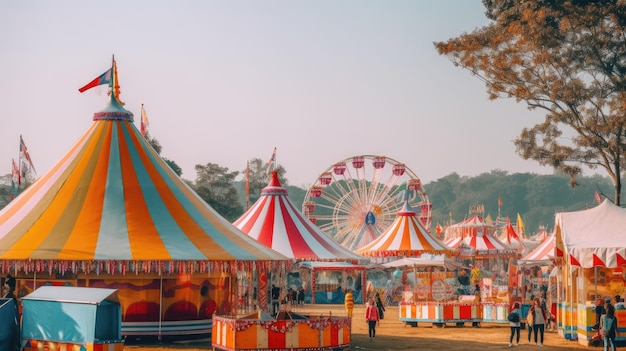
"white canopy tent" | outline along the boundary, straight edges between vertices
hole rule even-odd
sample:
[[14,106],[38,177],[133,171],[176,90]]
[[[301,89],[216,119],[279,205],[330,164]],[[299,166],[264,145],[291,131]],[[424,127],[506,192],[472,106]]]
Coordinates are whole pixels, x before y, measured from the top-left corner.
[[601,266],[612,268],[626,264],[626,209],[620,207],[605,199],[601,204],[593,208],[579,211],[557,213],[555,217],[556,249],[562,249],[567,256],[569,264],[586,268]]

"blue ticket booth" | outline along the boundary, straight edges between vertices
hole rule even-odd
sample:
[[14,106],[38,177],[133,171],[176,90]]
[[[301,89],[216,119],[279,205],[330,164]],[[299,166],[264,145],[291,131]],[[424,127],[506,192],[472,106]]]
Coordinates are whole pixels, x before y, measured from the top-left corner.
[[77,348],[88,351],[107,350],[122,351],[124,344],[121,334],[121,325],[122,317],[116,289],[109,289],[63,286],[42,286],[30,294],[22,298],[22,343],[25,351],[32,351],[44,349],[72,349]]

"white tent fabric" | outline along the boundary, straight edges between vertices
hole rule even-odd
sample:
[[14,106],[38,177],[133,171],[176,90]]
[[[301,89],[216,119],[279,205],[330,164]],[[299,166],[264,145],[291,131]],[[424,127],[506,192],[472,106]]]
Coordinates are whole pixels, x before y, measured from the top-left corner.
[[527,255],[518,261],[518,265],[550,265],[553,261],[555,254],[555,235],[552,235],[546,238],[545,238],[543,242]]
[[555,229],[558,249],[560,237],[566,255],[568,255],[570,264],[580,266],[584,268],[591,268],[595,266],[603,266],[611,268],[626,264],[626,209],[617,206],[605,199],[601,204],[593,208],[579,211],[557,213],[555,217]]

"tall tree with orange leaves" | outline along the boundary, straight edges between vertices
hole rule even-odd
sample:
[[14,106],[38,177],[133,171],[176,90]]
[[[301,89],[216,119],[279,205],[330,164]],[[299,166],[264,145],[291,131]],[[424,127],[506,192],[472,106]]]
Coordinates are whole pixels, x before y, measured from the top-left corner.
[[626,8],[623,0],[554,1],[548,0],[483,0],[486,16],[492,21],[486,26],[443,42],[434,43],[438,53],[445,56],[455,64],[466,69],[484,81],[490,100],[512,98],[519,102],[525,103],[529,109],[541,109],[546,113],[543,122],[522,130],[514,142],[517,152],[522,158],[535,160],[541,164],[551,166],[569,175],[571,185],[576,186],[576,177],[582,173],[584,167],[604,169],[612,179],[614,186],[614,202],[619,205],[621,196],[621,178],[626,158]]

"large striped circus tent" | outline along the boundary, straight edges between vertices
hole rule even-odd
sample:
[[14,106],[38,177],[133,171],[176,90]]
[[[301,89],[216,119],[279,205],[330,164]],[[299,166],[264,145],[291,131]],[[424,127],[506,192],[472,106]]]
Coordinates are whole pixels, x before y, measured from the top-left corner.
[[147,142],[133,123],[133,114],[121,105],[116,94],[111,91],[107,108],[94,114],[92,126],[57,163],[0,212],[0,265],[2,272],[17,276],[17,298],[28,294],[41,285],[64,285],[118,289],[123,316],[122,334],[179,334],[210,332],[212,313],[229,313],[237,303],[237,273],[277,269],[290,259],[245,235],[211,208],[184,182],[176,175]]
[[454,255],[456,251],[448,246],[432,235],[424,228],[419,219],[416,212],[409,208],[408,204],[405,202],[403,208],[397,212],[395,220],[382,235],[369,244],[358,250],[356,252],[365,256],[378,257],[417,257],[425,253]]
[[338,293],[338,282],[353,282],[348,286],[342,286],[342,291],[348,288],[352,289],[355,301],[361,301],[361,284],[353,284],[364,281],[365,275],[365,267],[358,262],[367,259],[344,247],[330,238],[301,213],[289,198],[287,190],[280,182],[276,171],[271,171],[269,185],[262,190],[260,198],[239,218],[233,224],[242,231],[262,244],[275,250],[301,263],[294,266],[291,276],[297,274],[299,286],[290,286],[296,283],[289,283],[290,279],[272,278],[272,282],[278,286],[282,286],[284,290],[290,288],[296,290],[302,287],[314,303],[343,303],[343,293]]

